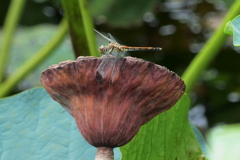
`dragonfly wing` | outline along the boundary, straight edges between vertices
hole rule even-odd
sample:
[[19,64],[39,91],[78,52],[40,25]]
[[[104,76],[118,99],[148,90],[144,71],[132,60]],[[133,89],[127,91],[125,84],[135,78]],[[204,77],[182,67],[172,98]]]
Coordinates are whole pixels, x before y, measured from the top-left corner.
[[126,51],[122,51],[118,53],[118,57],[121,58],[121,57],[125,57],[126,53]]
[[118,58],[125,57],[125,55],[126,51],[120,51],[116,52],[118,51],[114,51],[110,53],[112,54],[110,55],[112,55]]
[[124,60],[123,58],[119,58],[107,55],[106,54],[104,58],[98,67],[96,73],[96,75],[102,79],[106,77],[109,73],[110,72],[111,72],[110,75],[110,82],[113,83],[118,77],[119,73],[121,69],[122,63],[123,65]]
[[105,55],[104,56],[104,57],[102,61],[98,67],[96,71],[98,75],[99,74],[102,78],[105,78],[108,73],[112,70],[115,64],[116,60],[116,58],[114,57],[109,56],[109,54]]
[[113,65],[113,67],[111,75],[111,82],[112,84],[115,80],[116,79],[117,79],[123,63],[124,62],[124,58],[115,58],[116,60]]
[[106,39],[111,43],[111,42],[115,42],[109,38],[105,36],[95,29],[93,30],[96,32],[101,36]]
[[118,43],[113,36],[109,33],[108,34],[108,38],[112,40],[114,42]]

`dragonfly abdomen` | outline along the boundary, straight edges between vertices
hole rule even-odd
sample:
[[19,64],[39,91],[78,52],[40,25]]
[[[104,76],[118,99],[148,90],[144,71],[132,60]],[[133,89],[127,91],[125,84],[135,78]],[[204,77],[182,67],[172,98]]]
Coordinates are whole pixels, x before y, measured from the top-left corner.
[[155,51],[162,50],[162,48],[158,47],[135,47],[121,46],[121,50],[124,51]]

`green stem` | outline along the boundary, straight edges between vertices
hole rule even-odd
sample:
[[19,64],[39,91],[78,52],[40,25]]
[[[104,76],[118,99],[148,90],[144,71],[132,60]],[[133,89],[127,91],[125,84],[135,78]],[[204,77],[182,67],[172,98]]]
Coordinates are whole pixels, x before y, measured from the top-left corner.
[[54,37],[43,47],[33,56],[30,58],[14,72],[12,73],[10,77],[3,82],[0,86],[1,90],[0,91],[0,98],[6,96],[15,85],[19,82],[30,72],[34,69],[42,62],[48,57],[49,57],[53,50],[57,48],[57,47],[64,39],[68,29],[67,25],[67,21],[64,19],[63,19]]
[[3,30],[4,36],[3,34],[3,39],[2,46],[0,52],[0,82],[2,82],[4,77],[4,71],[6,63],[8,59],[8,54],[11,43],[13,36],[14,31],[17,25],[17,23],[20,17],[23,7],[25,3],[25,0],[12,0],[8,10],[6,18],[4,23]]
[[224,31],[224,27],[227,22],[231,20],[240,13],[240,0],[236,0],[232,5],[227,14],[223,20],[221,24],[211,37],[203,47],[201,50],[193,60],[185,71],[182,77],[182,78],[185,82],[186,86],[187,86],[186,91],[187,92],[191,91],[194,86],[204,70],[206,69],[209,64],[215,57],[221,48],[225,41],[227,37],[227,35],[222,31]]
[[83,22],[79,6],[79,4],[78,0],[70,0],[72,1],[66,0],[61,0],[64,11],[65,18],[67,18],[69,28],[69,32],[70,34],[73,47],[74,51],[75,57],[82,56],[89,56],[90,54],[89,48],[88,47],[86,35],[84,29]]
[[93,29],[93,23],[92,18],[90,14],[86,0],[70,0],[72,1],[66,0],[61,0],[64,10],[65,15],[68,21],[69,29],[74,50],[75,56],[77,57],[81,55],[82,56],[90,56],[88,55],[95,56],[99,56],[97,49],[96,41]]
[[79,0],[80,9],[83,21],[84,28],[86,35],[88,46],[90,51],[90,55],[93,56],[99,56],[98,52],[97,51],[97,47],[95,35],[93,29],[94,28],[93,25],[93,21],[88,7],[87,0]]

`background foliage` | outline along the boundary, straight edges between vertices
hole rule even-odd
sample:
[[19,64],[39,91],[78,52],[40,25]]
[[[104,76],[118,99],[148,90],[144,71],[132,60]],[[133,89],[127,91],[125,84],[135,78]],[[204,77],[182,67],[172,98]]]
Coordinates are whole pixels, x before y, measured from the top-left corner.
[[[225,0],[194,0],[190,1],[186,0],[165,0],[160,1],[152,0],[147,2],[143,0],[130,3],[126,0],[118,1],[102,0],[104,1],[90,0],[89,5],[91,13],[94,19],[95,28],[101,32],[105,33],[110,32],[121,44],[125,44],[131,46],[159,46],[163,48],[163,52],[132,52],[130,56],[142,58],[164,66],[180,75],[182,75],[192,59],[193,59],[218,27],[220,23],[234,1]],[[219,50],[217,55],[206,70],[190,93],[192,101],[189,117],[191,121],[200,128],[203,133],[209,128],[220,123],[236,123],[240,121],[239,113],[240,109],[240,81],[239,58],[240,49],[232,45],[232,37],[229,37]],[[57,25],[62,20],[63,10],[61,3],[57,0],[27,0],[25,4],[18,26],[13,38],[9,52],[10,54],[4,67],[4,79],[7,79],[16,70],[31,56],[34,55],[41,48],[48,45],[50,40],[54,36],[53,32],[57,30]],[[68,35],[63,44],[54,51],[51,55],[41,62],[39,66],[27,74],[8,94],[8,96],[33,87],[40,86],[39,79],[41,71],[50,65],[68,59],[75,59]],[[2,27],[10,1],[2,1],[0,7],[0,24]],[[0,45],[3,41],[4,33],[0,32]],[[98,36],[99,45],[104,43]],[[80,55],[83,53],[76,52]]]

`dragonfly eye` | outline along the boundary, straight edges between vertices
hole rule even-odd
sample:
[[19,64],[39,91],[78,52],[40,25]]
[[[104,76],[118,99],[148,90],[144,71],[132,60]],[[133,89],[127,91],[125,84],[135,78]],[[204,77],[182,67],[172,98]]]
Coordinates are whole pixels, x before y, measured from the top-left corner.
[[105,53],[105,47],[103,45],[99,47],[99,52],[101,53]]

